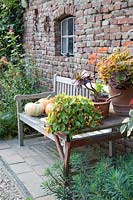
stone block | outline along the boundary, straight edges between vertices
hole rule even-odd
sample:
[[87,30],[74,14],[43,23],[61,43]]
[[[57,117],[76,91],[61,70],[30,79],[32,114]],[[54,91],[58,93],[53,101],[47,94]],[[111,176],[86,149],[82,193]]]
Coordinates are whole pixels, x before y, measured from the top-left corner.
[[20,163],[12,164],[10,165],[11,169],[15,172],[13,173],[20,174],[28,172],[32,172],[33,170],[28,164],[24,162],[25,163]]

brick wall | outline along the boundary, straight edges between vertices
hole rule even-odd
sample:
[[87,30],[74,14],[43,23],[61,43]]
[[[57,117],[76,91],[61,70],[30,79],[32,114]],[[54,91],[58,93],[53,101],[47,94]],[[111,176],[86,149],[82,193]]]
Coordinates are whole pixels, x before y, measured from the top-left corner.
[[[133,43],[128,37],[127,32],[133,28],[133,0],[29,0],[29,7],[25,11],[24,17],[24,21],[25,31],[23,39],[26,55],[32,55],[37,62],[38,66],[43,69],[44,77],[44,82],[46,86],[51,87],[52,85],[53,74],[57,74],[65,76],[72,76],[73,71],[75,67],[82,68],[92,71],[95,69],[95,65],[96,57],[103,54],[112,52],[112,47],[122,46],[128,43],[132,52],[133,50]],[[61,56],[59,51],[60,45],[60,38],[58,34],[59,30],[59,24],[60,20],[70,15],[75,16],[75,29],[74,48],[74,52],[75,52],[73,57]]]

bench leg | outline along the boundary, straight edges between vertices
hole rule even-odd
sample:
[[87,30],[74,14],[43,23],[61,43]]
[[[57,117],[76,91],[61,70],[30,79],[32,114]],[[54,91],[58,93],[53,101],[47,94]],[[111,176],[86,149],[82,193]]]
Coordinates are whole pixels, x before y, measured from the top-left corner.
[[66,142],[65,145],[65,152],[64,165],[64,172],[66,176],[68,175],[69,171],[69,165],[70,157],[71,147],[71,143],[70,142]]
[[58,136],[56,135],[54,135],[56,146],[60,157],[63,162],[64,160],[64,155],[63,148],[62,148],[60,140]]
[[64,146],[65,144],[65,151],[63,151],[63,145],[62,147],[61,142],[58,136],[59,135],[54,135],[56,146],[61,159],[62,161],[63,159],[64,171],[64,172],[67,177],[69,170],[69,164],[70,156],[71,146],[71,142],[69,142],[65,141]]
[[115,142],[113,141],[109,141],[109,157],[110,157],[114,156],[115,152]]
[[19,144],[20,146],[24,146],[23,135],[23,127],[22,123],[18,118],[18,138]]

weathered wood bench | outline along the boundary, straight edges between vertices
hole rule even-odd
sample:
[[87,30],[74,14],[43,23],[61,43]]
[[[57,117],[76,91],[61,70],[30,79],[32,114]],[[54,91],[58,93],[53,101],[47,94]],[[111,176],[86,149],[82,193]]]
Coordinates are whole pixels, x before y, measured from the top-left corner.
[[85,88],[80,88],[74,87],[76,86],[72,84],[72,80],[69,78],[54,75],[53,86],[53,91],[50,92],[46,92],[38,94],[26,95],[17,95],[16,94],[15,99],[17,103],[18,128],[18,135],[19,145],[22,146],[24,145],[23,134],[23,123],[27,124],[28,125],[42,134],[51,139],[55,142],[61,159],[63,159],[65,172],[69,171],[68,170],[70,153],[71,149],[85,145],[97,143],[105,141],[109,141],[109,155],[112,156],[113,150],[112,145],[112,141],[122,137],[124,136],[120,134],[119,128],[122,122],[123,118],[112,113],[108,118],[104,120],[101,126],[94,129],[89,129],[87,128],[83,130],[80,130],[80,132],[77,136],[76,134],[70,142],[70,139],[64,134],[49,134],[45,132],[44,128],[45,124],[44,123],[41,119],[41,117],[31,117],[27,115],[27,114],[23,112],[22,104],[23,100],[40,99],[38,98],[46,97],[49,95],[54,96],[60,93],[64,93],[68,95],[81,95],[87,97],[89,97],[89,91]]

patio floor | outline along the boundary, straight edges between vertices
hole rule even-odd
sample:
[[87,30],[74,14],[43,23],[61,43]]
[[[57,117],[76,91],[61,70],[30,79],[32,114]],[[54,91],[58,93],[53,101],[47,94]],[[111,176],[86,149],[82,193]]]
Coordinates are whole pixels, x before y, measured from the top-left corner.
[[20,199],[24,200],[29,197],[30,197],[35,200],[54,200],[55,198],[52,194],[48,194],[45,190],[41,188],[41,185],[45,178],[47,178],[43,175],[44,173],[44,169],[54,164],[59,158],[58,154],[56,150],[55,144],[51,141],[42,137],[37,138],[25,140],[25,146],[21,147],[19,147],[18,142],[16,139],[5,141],[0,141],[0,200],[16,200]]
[[[41,188],[42,182],[48,178],[44,176],[44,169],[53,165],[59,158],[59,156],[54,142],[50,140],[43,137],[38,137],[34,138],[25,140],[25,146],[19,147],[17,139],[9,140],[4,141],[0,140],[0,200],[26,200],[26,198],[30,197],[34,200],[54,200],[56,199],[53,194],[48,193],[48,192]],[[98,146],[88,146],[78,150],[87,151],[90,159],[96,159],[103,155],[108,154],[108,145],[109,144],[105,143],[103,148]]]

